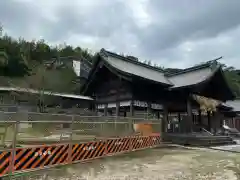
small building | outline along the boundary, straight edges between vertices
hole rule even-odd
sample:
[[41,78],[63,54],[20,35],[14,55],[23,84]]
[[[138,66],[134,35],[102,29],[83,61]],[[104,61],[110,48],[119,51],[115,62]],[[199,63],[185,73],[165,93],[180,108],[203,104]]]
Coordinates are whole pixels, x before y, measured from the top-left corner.
[[78,114],[84,109],[91,109],[93,99],[91,97],[81,96],[83,95],[67,94],[54,92],[37,90],[27,88],[11,87],[0,87],[0,111],[11,112],[25,111],[26,112],[40,112],[63,113],[73,113]]
[[229,110],[224,112],[225,118],[224,117],[225,123],[225,124],[232,128],[235,128],[239,130],[240,132],[240,100],[236,99],[238,100],[231,101],[227,101],[224,105],[225,107],[229,107]]

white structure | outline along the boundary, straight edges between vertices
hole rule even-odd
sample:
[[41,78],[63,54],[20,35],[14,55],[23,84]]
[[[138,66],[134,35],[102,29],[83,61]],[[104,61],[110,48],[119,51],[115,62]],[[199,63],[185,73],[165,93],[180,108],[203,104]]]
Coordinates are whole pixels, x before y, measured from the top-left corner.
[[81,78],[87,79],[89,71],[90,71],[91,67],[90,63],[86,62],[88,61],[82,60],[73,60],[72,63],[73,69],[77,76]]
[[80,74],[81,62],[79,61],[73,60],[73,69],[77,76],[80,76]]

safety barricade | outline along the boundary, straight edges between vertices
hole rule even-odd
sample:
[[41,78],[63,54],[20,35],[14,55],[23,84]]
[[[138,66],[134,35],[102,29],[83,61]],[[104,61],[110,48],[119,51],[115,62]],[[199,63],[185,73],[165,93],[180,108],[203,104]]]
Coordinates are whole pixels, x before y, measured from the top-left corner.
[[[7,175],[10,171],[12,173],[24,171],[30,171],[52,167],[59,165],[74,163],[88,160],[92,160],[100,157],[116,155],[120,153],[129,152],[133,151],[152,147],[156,146],[160,144],[161,140],[159,135],[155,135],[151,136],[133,136],[117,138],[108,139],[103,141],[102,140],[83,143],[77,144],[63,144],[49,145],[39,146],[24,148],[16,148],[14,161],[12,161],[11,151],[0,151],[0,177]],[[12,162],[14,162],[14,166],[12,166]]]
[[106,155],[110,155],[124,152],[127,152],[131,150],[131,137],[124,137],[126,138],[121,138],[111,139],[107,140],[106,150],[105,151]]
[[69,144],[63,144],[61,145],[57,145],[43,146],[27,148],[20,148],[16,150],[15,160],[14,167],[14,171],[23,171],[38,168],[44,168],[50,166],[65,164],[67,161]]
[[156,135],[151,137],[150,135],[151,138],[150,139],[152,148],[153,147],[159,145],[161,143],[161,139],[160,135]]
[[149,146],[147,146],[148,142],[148,137],[134,137],[132,141],[133,142],[132,145],[132,149],[133,151],[139,149],[141,149]]
[[104,155],[105,148],[106,142],[102,141],[97,141],[99,142],[93,142],[78,144],[74,144],[72,150],[71,160],[72,162],[76,162],[80,161],[93,159],[101,157]]
[[8,173],[10,165],[11,156],[11,152],[9,151],[0,151],[0,177]]

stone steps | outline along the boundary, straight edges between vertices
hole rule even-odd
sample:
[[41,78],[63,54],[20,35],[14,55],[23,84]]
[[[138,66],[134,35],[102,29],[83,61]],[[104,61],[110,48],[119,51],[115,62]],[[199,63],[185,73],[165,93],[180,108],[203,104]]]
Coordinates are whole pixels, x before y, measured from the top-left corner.
[[198,134],[200,135],[192,134],[174,134],[167,133],[163,135],[163,140],[166,141],[176,144],[182,145],[193,146],[208,146],[223,145],[227,145],[236,144],[236,143],[231,137],[227,136],[209,136]]

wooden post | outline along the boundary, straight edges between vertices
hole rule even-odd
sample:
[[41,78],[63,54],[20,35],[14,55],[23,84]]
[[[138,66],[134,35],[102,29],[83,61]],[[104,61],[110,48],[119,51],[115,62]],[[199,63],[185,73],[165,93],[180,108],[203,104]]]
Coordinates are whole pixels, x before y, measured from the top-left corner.
[[116,117],[120,116],[119,115],[120,109],[120,103],[118,102],[116,102]]
[[181,115],[179,111],[178,113],[178,120],[179,124],[181,120]]
[[133,117],[134,115],[134,104],[133,100],[131,100],[130,105],[130,116]]
[[166,105],[164,105],[163,108],[163,113],[162,128],[162,133],[168,132],[166,130],[167,126],[168,116],[168,110]]
[[[10,174],[13,175],[12,174],[14,171],[14,167],[16,152],[17,138],[19,131],[19,127],[20,121],[18,118],[13,125],[14,125],[14,132],[12,144],[11,157],[9,165],[10,169]],[[15,119],[17,117],[14,117],[14,121]],[[12,176],[9,177],[13,178],[12,177]],[[16,114],[17,116],[17,113]]]
[[201,110],[199,108],[198,113],[198,124],[201,125],[202,125],[202,121]]
[[118,102],[116,102],[116,116],[114,125],[114,129],[116,132],[117,128],[117,123],[119,115],[120,105],[120,103]]
[[147,120],[149,120],[149,115],[151,112],[151,103],[148,102],[147,105]]
[[233,121],[233,127],[236,128],[236,122],[235,118],[232,117]]
[[178,133],[180,133],[182,129],[181,128],[181,114],[182,113],[178,112]]
[[97,117],[98,113],[98,104],[96,103],[93,105],[95,106],[94,109],[94,113]]
[[223,126],[223,117],[221,117],[220,122],[220,128],[224,127]]
[[95,112],[95,104],[96,104],[94,100],[93,102],[95,103],[90,103],[89,110],[90,108],[91,112]]
[[118,120],[120,108],[120,97],[119,99],[120,95],[120,90],[122,86],[122,79],[123,78],[119,77],[119,83],[116,94],[116,116],[114,126],[115,132],[117,129],[117,124],[116,123]]
[[192,117],[192,110],[191,101],[190,97],[188,97],[187,102],[187,118],[186,127],[186,131],[184,132],[189,133],[192,131],[192,124],[193,126]]
[[108,114],[108,105],[106,104],[104,104],[104,116],[107,116]]
[[211,112],[207,111],[207,115],[208,123],[208,131],[211,132],[211,118],[210,113]]
[[130,112],[129,127],[129,134],[133,133],[133,125],[134,119],[133,121],[134,111],[134,104],[133,100],[131,100],[130,105]]
[[72,117],[70,127],[70,132],[69,141],[68,156],[68,163],[71,164],[72,162],[72,153],[73,139],[73,129],[74,125],[75,117],[73,114]]

